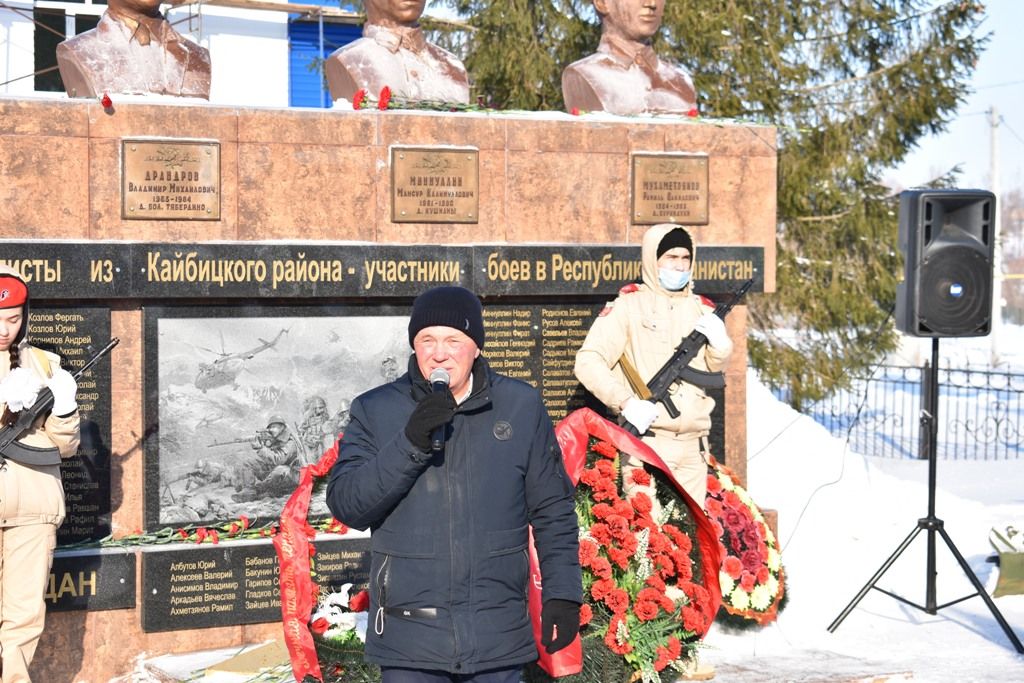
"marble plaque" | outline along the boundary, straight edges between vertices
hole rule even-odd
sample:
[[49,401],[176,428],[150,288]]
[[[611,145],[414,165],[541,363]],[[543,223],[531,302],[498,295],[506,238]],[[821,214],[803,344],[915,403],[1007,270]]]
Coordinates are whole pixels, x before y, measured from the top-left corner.
[[44,599],[48,611],[132,609],[136,606],[136,555],[134,550],[120,548],[102,549],[90,548],[55,552]]
[[391,221],[397,223],[409,222],[420,223],[477,223],[479,218],[479,154],[478,149],[395,147],[391,149]]
[[684,225],[708,225],[709,160],[706,154],[632,154],[631,173],[632,205],[631,218],[634,225],[649,225],[661,223],[676,223]]
[[221,191],[220,160],[220,143],[211,141],[139,140],[122,139],[122,218],[153,220],[219,220]]

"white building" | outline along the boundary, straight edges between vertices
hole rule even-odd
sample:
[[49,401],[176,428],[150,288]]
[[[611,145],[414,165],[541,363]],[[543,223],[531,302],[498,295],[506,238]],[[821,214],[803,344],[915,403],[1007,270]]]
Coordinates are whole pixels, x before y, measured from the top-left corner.
[[[160,7],[177,31],[209,49],[213,70],[210,97],[211,104],[283,107],[327,107],[330,99],[318,67],[322,58],[361,35],[361,17],[343,0],[339,9],[337,0],[307,0],[290,4],[283,0],[182,0],[174,4],[165,4]],[[94,28],[107,5],[96,0],[0,0],[0,96],[37,97],[65,97],[56,64],[55,46],[66,38]]]

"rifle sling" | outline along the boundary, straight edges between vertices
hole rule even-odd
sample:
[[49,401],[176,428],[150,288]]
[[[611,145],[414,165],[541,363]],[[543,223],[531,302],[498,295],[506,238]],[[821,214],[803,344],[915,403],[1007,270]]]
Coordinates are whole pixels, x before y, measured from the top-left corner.
[[13,441],[0,454],[0,460],[9,459],[25,465],[38,466],[55,465],[61,463],[61,457],[58,449],[54,447],[36,447]]

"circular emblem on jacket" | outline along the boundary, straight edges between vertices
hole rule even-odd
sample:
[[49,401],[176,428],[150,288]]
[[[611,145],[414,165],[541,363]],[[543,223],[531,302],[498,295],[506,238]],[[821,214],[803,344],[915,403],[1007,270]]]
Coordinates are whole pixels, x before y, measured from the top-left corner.
[[510,423],[503,420],[499,420],[494,424],[493,433],[498,440],[505,441],[511,439],[513,431]]

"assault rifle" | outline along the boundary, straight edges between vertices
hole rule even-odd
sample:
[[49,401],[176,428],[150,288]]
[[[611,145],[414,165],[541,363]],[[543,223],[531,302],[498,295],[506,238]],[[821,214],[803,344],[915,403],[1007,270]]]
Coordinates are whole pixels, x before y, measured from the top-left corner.
[[[20,463],[39,466],[59,464],[61,460],[59,452],[55,447],[44,448],[18,443],[17,440],[27,431],[40,415],[52,408],[54,398],[49,387],[43,387],[37,396],[33,405],[18,412],[16,419],[13,423],[0,429],[0,465],[7,457]],[[119,338],[113,338],[105,347],[98,352],[72,376],[76,380],[119,343]]]
[[[653,403],[662,402],[669,416],[674,419],[681,414],[669,395],[671,386],[681,380],[705,388],[721,388],[725,386],[724,377],[721,372],[708,372],[699,370],[689,365],[707,342],[706,336],[701,332],[694,330],[681,342],[667,362],[662,366],[648,382],[644,383],[630,364],[623,357],[622,365],[631,384],[640,397]],[[733,307],[738,304],[754,282],[754,278],[750,278],[735,291],[729,301],[718,305],[713,313],[723,320]],[[641,436],[635,426],[622,418],[622,427],[634,436]]]

